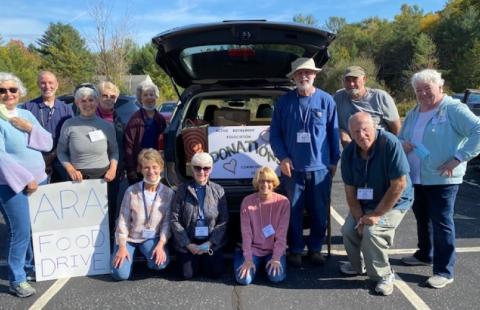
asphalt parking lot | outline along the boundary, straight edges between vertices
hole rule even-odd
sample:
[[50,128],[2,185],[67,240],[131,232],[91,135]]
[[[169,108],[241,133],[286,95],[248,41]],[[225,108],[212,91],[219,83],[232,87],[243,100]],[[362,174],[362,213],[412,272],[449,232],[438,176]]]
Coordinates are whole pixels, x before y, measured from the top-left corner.
[[[0,216],[0,261],[0,309],[175,309],[346,309],[478,309],[480,294],[478,283],[480,279],[480,198],[480,167],[474,166],[469,169],[459,193],[455,213],[458,257],[456,267],[455,282],[445,289],[437,290],[425,287],[423,283],[431,273],[431,267],[405,267],[400,262],[401,256],[412,254],[416,247],[416,228],[413,213],[409,212],[397,231],[394,246],[391,251],[391,262],[397,276],[395,291],[390,297],[376,296],[373,292],[374,284],[361,277],[343,277],[338,270],[339,262],[347,259],[344,251],[340,230],[341,224],[348,212],[343,192],[343,186],[337,174],[334,183],[332,195],[332,254],[323,267],[314,267],[307,262],[301,269],[289,268],[285,283],[273,285],[260,275],[251,286],[236,286],[231,272],[226,273],[221,279],[214,281],[201,278],[190,281],[180,281],[172,267],[164,272],[153,273],[140,264],[135,265],[135,276],[133,280],[119,283],[112,281],[108,275],[65,279],[35,283],[37,295],[22,300],[9,294],[7,275],[5,264],[6,250],[5,238],[7,231],[4,221]],[[231,260],[227,260],[228,271],[231,271]]]

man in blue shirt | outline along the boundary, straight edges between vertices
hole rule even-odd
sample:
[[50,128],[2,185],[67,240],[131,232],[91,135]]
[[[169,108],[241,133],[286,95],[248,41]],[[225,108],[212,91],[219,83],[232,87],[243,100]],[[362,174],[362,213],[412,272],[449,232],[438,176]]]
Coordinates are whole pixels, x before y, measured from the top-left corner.
[[65,120],[73,116],[73,112],[71,106],[66,104],[62,101],[56,99],[55,95],[58,88],[58,82],[56,77],[51,71],[41,71],[38,75],[38,86],[41,92],[41,96],[23,104],[22,108],[30,111],[47,131],[51,133],[53,141],[53,147],[52,151],[43,153],[46,166],[46,171],[49,177],[50,182],[60,181],[64,181],[66,176],[64,169],[58,161],[56,157],[56,148],[61,127]]
[[[302,262],[302,254],[306,242],[313,264],[324,264],[324,258],[320,251],[324,242],[327,223],[327,210],[329,206],[332,178],[336,170],[336,166],[340,156],[339,143],[339,135],[335,102],[329,94],[317,88],[313,85],[316,75],[321,69],[316,67],[313,59],[307,58],[299,58],[292,62],[292,70],[287,76],[295,81],[296,89],[289,92],[279,98],[275,106],[270,129],[270,142],[276,157],[281,161],[282,181],[292,206],[289,229],[289,252],[288,259],[289,263],[295,266],[300,266]],[[305,243],[303,236],[303,215],[305,207],[309,213],[310,223],[310,234]]]
[[343,241],[350,262],[344,263],[340,268],[341,272],[348,275],[367,274],[369,278],[377,282],[375,290],[380,295],[390,295],[393,291],[395,277],[389,263],[387,251],[392,244],[396,229],[413,202],[413,189],[409,174],[409,165],[400,141],[392,134],[381,129],[376,130],[374,121],[368,112],[358,112],[349,118],[349,132],[354,140],[343,150],[341,164],[342,177],[345,184],[346,199],[350,212],[342,228]]

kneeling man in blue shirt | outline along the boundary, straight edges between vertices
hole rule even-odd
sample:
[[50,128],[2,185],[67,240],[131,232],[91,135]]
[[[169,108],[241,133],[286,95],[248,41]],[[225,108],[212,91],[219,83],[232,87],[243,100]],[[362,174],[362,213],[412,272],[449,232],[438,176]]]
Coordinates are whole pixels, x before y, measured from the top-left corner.
[[342,177],[345,184],[346,197],[350,212],[342,229],[344,245],[350,262],[342,264],[340,268],[342,273],[350,275],[364,274],[366,272],[369,278],[377,282],[375,292],[381,295],[390,295],[393,291],[395,276],[390,266],[387,251],[393,243],[395,231],[413,202],[413,189],[409,175],[409,167],[407,159],[400,142],[394,135],[381,129],[377,130],[370,115],[364,112],[358,112],[349,118],[349,129],[353,140],[342,153],[341,162]]

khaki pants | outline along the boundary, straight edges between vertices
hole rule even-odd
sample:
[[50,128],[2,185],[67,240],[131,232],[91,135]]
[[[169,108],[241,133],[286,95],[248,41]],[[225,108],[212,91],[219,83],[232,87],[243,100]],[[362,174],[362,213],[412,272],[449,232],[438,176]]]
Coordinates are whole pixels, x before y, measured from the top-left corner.
[[408,210],[401,210],[393,209],[382,216],[378,224],[369,226],[364,225],[362,238],[359,236],[355,228],[356,222],[350,212],[342,228],[343,241],[349,259],[354,270],[360,273],[363,265],[366,267],[367,274],[373,281],[378,281],[391,273],[391,268],[389,262],[387,251],[392,245],[396,229]]

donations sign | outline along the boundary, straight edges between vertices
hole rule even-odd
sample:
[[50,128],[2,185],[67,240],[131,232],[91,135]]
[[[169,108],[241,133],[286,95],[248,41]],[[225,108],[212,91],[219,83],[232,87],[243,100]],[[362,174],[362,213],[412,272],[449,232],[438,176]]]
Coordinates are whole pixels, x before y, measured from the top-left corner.
[[30,215],[36,274],[37,281],[41,281],[69,277],[104,274],[110,273],[110,242],[109,237],[108,214],[107,185],[103,180],[85,180],[79,183],[65,182],[40,186],[36,192],[29,197]]
[[213,159],[214,163],[213,169],[210,177],[214,179],[243,179],[252,178],[259,167],[263,166],[267,166],[275,170],[279,175],[279,161],[274,155],[269,142],[269,126],[226,126],[222,127],[208,127],[208,150]]

